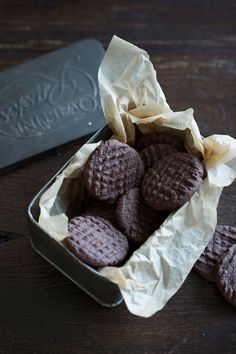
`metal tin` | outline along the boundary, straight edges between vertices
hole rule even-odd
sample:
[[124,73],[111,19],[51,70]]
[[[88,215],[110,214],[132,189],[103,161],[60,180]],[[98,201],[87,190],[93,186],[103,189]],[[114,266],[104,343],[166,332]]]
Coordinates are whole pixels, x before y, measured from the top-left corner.
[[[107,307],[114,307],[119,305],[124,300],[117,285],[102,276],[98,271],[81,261],[65,248],[62,243],[58,242],[53,238],[38,225],[38,219],[40,211],[39,206],[39,202],[42,195],[52,184],[56,178],[70,162],[70,159],[57,173],[39,192],[33,199],[30,204],[27,211],[27,216],[31,233],[31,237],[32,245],[36,252],[37,252],[62,273],[66,276],[101,305]],[[86,143],[93,143],[107,139],[111,136],[111,131],[107,126],[94,134]]]

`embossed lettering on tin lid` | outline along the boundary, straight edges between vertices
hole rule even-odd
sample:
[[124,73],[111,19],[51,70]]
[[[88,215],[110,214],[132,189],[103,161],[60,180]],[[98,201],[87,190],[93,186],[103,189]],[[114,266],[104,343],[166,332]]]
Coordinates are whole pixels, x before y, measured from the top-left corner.
[[102,46],[96,40],[86,40],[56,51],[29,62],[0,73],[0,144],[1,150],[10,149],[8,157],[1,156],[1,168],[25,158],[91,133],[105,125],[101,108],[97,80],[97,72],[104,53]]
[[[89,73],[79,68],[80,60],[80,55],[65,62],[61,68],[58,68],[59,76],[54,78],[42,73],[26,73],[24,77],[8,84],[0,90],[0,133],[16,138],[36,136],[57,128],[60,122],[66,124],[65,118],[70,117],[76,121],[80,120],[84,114],[92,112],[97,108],[97,88],[95,80]],[[4,102],[5,97],[14,97],[15,100],[8,102]]]

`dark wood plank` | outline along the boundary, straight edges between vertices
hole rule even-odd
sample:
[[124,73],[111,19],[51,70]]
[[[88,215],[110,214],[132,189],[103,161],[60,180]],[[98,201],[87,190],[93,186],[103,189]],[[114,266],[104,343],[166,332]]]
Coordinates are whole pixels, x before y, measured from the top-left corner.
[[124,305],[114,309],[105,309],[98,305],[50,265],[32,251],[28,237],[7,243],[0,248],[1,270],[0,276],[1,286],[0,300],[1,306],[1,315],[4,321],[1,325],[1,349],[3,353],[117,353],[184,353],[199,353],[199,345],[201,345],[201,352],[218,354],[227,353],[234,353],[236,341],[234,329],[235,321],[235,310],[222,298],[214,285],[204,281],[196,274],[192,273],[177,294],[169,303],[163,311],[148,319],[143,319],[130,315]]
[[[236,354],[236,310],[221,297],[215,285],[205,281],[195,273],[191,273],[182,287],[162,311],[147,320],[130,315],[124,304],[114,309],[102,308],[33,251],[31,247],[25,214],[26,207],[33,196],[75,152],[80,145],[79,141],[45,154],[0,176],[0,322],[0,353],[40,353],[58,354],[63,353],[143,353],[159,354],[193,353]],[[114,33],[146,49],[158,71],[158,78],[163,87],[169,103],[174,110],[182,110],[192,106],[195,111],[195,116],[204,136],[216,133],[236,136],[236,102],[235,98],[236,82],[236,6],[233,0],[154,1],[104,0],[99,1],[31,0],[0,0],[0,70],[86,37],[97,37],[106,47]],[[219,222],[236,226],[236,191],[235,184],[224,190],[218,210]]]

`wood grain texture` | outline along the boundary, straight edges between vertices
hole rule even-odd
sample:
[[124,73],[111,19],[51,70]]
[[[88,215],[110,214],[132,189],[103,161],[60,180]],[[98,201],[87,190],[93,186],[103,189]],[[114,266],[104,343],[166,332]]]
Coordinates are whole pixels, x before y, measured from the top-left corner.
[[[123,305],[114,309],[103,309],[32,250],[25,215],[26,207],[33,196],[77,150],[81,142],[79,141],[45,154],[0,176],[0,354],[23,354],[97,353],[106,354],[134,353],[173,354],[179,353],[188,354],[236,354],[236,310],[223,299],[215,285],[209,283],[192,271],[182,287],[162,311],[147,320],[132,316]],[[95,37],[107,46],[114,33],[147,50],[158,72],[158,78],[174,111],[194,107],[196,119],[204,136],[216,133],[236,136],[236,102],[235,98],[236,84],[236,5],[234,1],[180,0],[137,1],[125,0],[76,1],[56,0],[0,0],[0,70],[86,37]],[[223,191],[218,210],[219,222],[236,226],[236,189],[234,184]]]

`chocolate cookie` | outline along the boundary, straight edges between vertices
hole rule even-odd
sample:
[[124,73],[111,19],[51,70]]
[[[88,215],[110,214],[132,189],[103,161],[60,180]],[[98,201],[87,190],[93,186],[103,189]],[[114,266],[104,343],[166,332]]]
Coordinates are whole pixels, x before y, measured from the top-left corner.
[[109,221],[113,226],[116,226],[116,222],[115,213],[116,205],[112,204],[107,204],[100,201],[95,200],[93,201],[92,201],[88,208],[82,213],[82,216],[91,216],[100,217],[104,219]]
[[87,191],[81,175],[79,176],[73,180],[70,186],[70,203],[73,209],[78,213],[87,208],[90,198],[88,191]]
[[81,216],[71,219],[68,226],[69,232],[69,236],[64,241],[65,246],[82,261],[88,264],[101,267],[110,265],[111,266],[120,264],[126,257],[128,250],[128,242],[125,236],[119,231],[112,226],[110,222],[99,217],[87,216],[86,217]]
[[150,207],[157,210],[175,210],[187,202],[199,188],[202,181],[203,169],[201,162],[194,156],[184,153],[175,153],[177,154],[172,154],[156,162],[147,172],[144,177],[142,184],[142,193],[145,200]]
[[210,281],[216,281],[216,271],[218,264],[219,260],[224,253],[234,244],[236,244],[236,228],[224,225],[218,225],[212,238],[209,242],[207,246],[202,254],[194,266],[194,270],[195,270],[204,278]]
[[236,306],[236,244],[233,244],[228,250],[221,258],[217,274],[217,283],[218,287],[222,294],[228,302],[229,301],[232,305]]
[[144,168],[143,163],[137,151],[127,145],[116,140],[108,140],[101,143],[90,156],[86,164],[83,175],[87,190],[97,199],[112,203],[121,195],[132,188],[140,185],[144,172]]
[[144,164],[145,168],[146,169],[150,168],[156,161],[170,154],[179,152],[178,151],[177,148],[172,145],[166,144],[153,144],[148,146],[140,152],[140,155]]
[[158,132],[154,133],[146,134],[136,141],[136,148],[139,152],[140,151],[146,148],[147,146],[155,144],[168,144],[173,146],[180,152],[186,152],[184,145],[180,139],[174,135],[171,134],[166,132]]
[[145,242],[148,237],[156,230],[157,230],[167,216],[167,214],[162,212],[157,211],[152,209],[147,206],[142,197],[141,192],[139,188],[135,188],[130,190],[119,199],[117,203],[116,214],[115,212],[117,223],[120,228],[124,233],[134,244],[138,246]]

